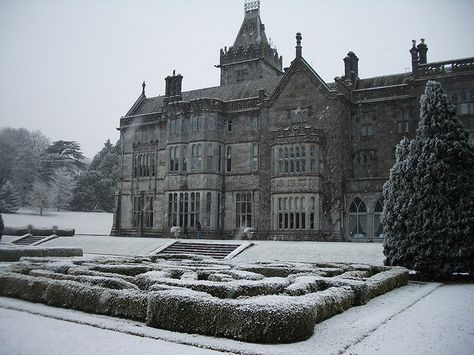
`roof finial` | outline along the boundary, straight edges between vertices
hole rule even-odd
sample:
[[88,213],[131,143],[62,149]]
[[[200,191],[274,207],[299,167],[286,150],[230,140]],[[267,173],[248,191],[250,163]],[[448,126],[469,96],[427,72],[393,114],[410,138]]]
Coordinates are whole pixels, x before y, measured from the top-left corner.
[[253,11],[259,11],[260,7],[260,0],[245,0],[244,5],[244,9],[245,13],[247,13]]
[[302,55],[302,49],[301,44],[302,36],[300,32],[299,31],[296,35],[297,44],[296,47],[296,57],[301,57]]
[[142,95],[145,95],[145,89],[146,85],[145,81],[143,81],[142,86]]

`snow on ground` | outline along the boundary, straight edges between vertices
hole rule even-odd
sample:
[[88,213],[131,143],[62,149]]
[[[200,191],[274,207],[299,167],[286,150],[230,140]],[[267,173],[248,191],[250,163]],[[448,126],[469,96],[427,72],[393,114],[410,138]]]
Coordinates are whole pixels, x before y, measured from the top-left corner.
[[47,209],[41,217],[38,211],[33,209],[21,208],[16,214],[2,214],[5,225],[11,227],[21,227],[31,225],[38,227],[48,227],[57,226],[60,228],[72,228],[76,229],[76,233],[89,233],[109,235],[112,225],[113,213],[86,212],[56,211],[52,209]]
[[[19,311],[0,308],[0,341],[2,354],[33,354],[38,355],[67,354],[72,355],[95,354],[140,354],[144,355],[151,354],[201,355],[208,354],[219,354],[214,351],[180,344],[172,343],[157,339],[127,335],[119,332],[76,323],[68,322]],[[28,340],[24,342],[26,336]]]
[[[3,214],[6,226],[25,226],[31,224],[37,227],[50,227],[55,226],[67,228],[75,228],[77,234],[93,234],[97,236],[87,236],[63,237],[48,242],[43,246],[82,247],[85,253],[91,253],[125,255],[143,255],[148,253],[171,240],[159,238],[115,237],[101,236],[110,234],[112,222],[112,214],[108,213],[80,212],[73,212],[48,210],[44,216],[40,216],[37,211],[29,209],[21,209],[15,214]],[[343,243],[323,242],[251,241],[256,244],[233,259],[240,262],[280,260],[278,261],[328,262],[334,261],[343,262],[358,262],[379,265],[383,265],[383,248],[381,243]],[[239,240],[191,240],[193,241],[210,242],[241,243]],[[19,237],[3,236],[2,241],[9,242]]]
[[382,325],[369,336],[357,344],[348,348],[346,354],[376,354],[380,355],[413,354],[435,355],[442,354],[471,355],[474,351],[474,284],[448,284],[438,288],[427,297],[423,298],[407,310],[395,316],[388,322]]
[[[370,354],[470,354],[474,347],[473,302],[474,284],[442,285],[435,283],[410,283],[410,284],[370,300],[366,305],[352,308],[317,325],[313,336],[306,341],[288,344],[254,344],[193,334],[184,334],[148,327],[141,323],[128,320],[90,314],[0,297],[0,343],[14,353],[26,354],[95,353],[94,349],[109,350],[109,340],[113,335],[105,330],[115,330],[120,337],[110,348],[117,354],[128,353],[150,353],[145,349],[149,347],[156,353],[180,354],[180,347],[166,342],[194,345],[200,348],[183,348],[182,353],[193,354],[192,350],[200,351],[204,348],[237,353],[272,354]],[[25,342],[17,334],[28,334],[30,339],[46,339],[42,344],[33,341]],[[7,308],[27,312],[28,318],[22,318],[24,313],[5,313]],[[56,320],[52,323],[50,318],[63,319],[69,322]],[[38,314],[30,318],[31,313]],[[138,340],[137,335],[145,339]]]
[[172,239],[150,238],[126,237],[96,236],[76,236],[72,237],[60,237],[42,244],[39,246],[52,247],[77,247],[82,248],[84,253],[99,254],[122,255],[145,255],[156,249],[162,245],[169,242]]
[[[383,248],[381,243],[342,243],[320,242],[296,242],[274,241],[253,241],[253,245],[231,260],[238,262],[271,261],[331,262],[366,263],[376,265],[383,265]],[[76,236],[74,237],[62,237],[40,244],[46,247],[81,247],[85,253],[123,255],[145,255],[175,239],[158,238],[119,237],[99,236]],[[215,240],[192,240],[192,242],[221,243],[239,243],[239,241]],[[186,243],[186,240],[179,240]]]
[[256,261],[274,261],[272,260],[287,261],[316,262],[351,262],[364,263],[376,265],[383,265],[383,247],[381,243],[364,243],[320,242],[259,241],[252,241],[256,244],[239,255],[232,259],[239,262]]
[[[373,299],[366,305],[352,308],[317,325],[313,336],[305,342],[275,345],[250,344],[224,339],[178,333],[147,327],[141,323],[45,306],[12,299],[0,298],[0,353],[37,354],[79,354],[99,352],[120,354],[131,353],[210,354],[212,349],[242,353],[283,354],[398,354],[402,353],[419,354],[471,354],[474,347],[474,284],[448,284],[441,287],[437,284],[411,283],[406,286]],[[76,233],[95,234],[90,236],[63,237],[44,243],[45,247],[62,246],[83,248],[85,253],[128,255],[146,255],[172,239],[101,236],[110,233],[112,214],[102,213],[62,212],[48,211],[44,217],[34,211],[22,209],[18,214],[3,214],[6,226],[24,226],[31,224],[37,227],[53,227],[76,228]],[[327,261],[365,263],[381,265],[383,261],[382,245],[378,243],[354,243],[252,241],[256,244],[233,259],[239,262],[268,261],[276,260],[285,261],[323,262]],[[1,242],[8,242],[19,237],[4,236]],[[5,310],[12,307],[29,313]],[[183,344],[196,345],[207,349],[194,348]],[[19,334],[28,334],[27,342]],[[232,240],[225,243],[238,243],[238,240]],[[55,320],[50,317],[71,321]],[[207,240],[198,240],[202,242],[214,242]]]

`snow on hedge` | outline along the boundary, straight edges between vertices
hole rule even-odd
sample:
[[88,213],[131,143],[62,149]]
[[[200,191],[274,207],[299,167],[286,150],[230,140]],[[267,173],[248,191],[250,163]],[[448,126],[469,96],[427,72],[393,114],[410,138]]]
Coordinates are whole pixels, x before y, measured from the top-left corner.
[[83,254],[82,249],[78,248],[48,247],[50,248],[42,247],[34,247],[22,246],[22,247],[6,245],[2,245],[0,248],[0,261],[10,262],[11,261],[18,261],[22,257],[28,256],[29,257],[51,257],[49,256],[61,257],[82,256]]
[[186,256],[174,258],[156,258],[154,263],[150,258],[85,257],[79,258],[23,258],[18,262],[10,263],[0,269],[0,295],[19,298],[58,307],[70,308],[93,313],[140,320],[153,327],[182,332],[203,334],[251,342],[270,343],[284,343],[304,340],[312,335],[315,324],[353,306],[365,304],[369,299],[408,282],[408,272],[405,268],[377,267],[367,265],[332,263],[265,263],[239,264],[205,258],[190,258]]

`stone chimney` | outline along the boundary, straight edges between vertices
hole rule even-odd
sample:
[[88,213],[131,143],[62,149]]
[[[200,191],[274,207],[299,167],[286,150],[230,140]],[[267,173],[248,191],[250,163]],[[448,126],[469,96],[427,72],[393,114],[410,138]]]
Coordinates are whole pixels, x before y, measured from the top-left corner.
[[301,44],[302,36],[300,32],[299,31],[296,35],[297,44],[295,48],[296,48],[296,56],[297,58],[301,58],[302,56],[302,48]]
[[421,43],[417,46],[419,57],[419,64],[426,64],[427,62],[427,52],[428,48],[426,44],[425,43],[425,39],[421,39]]
[[418,53],[418,49],[416,45],[416,40],[412,40],[412,47],[410,50],[411,57],[412,63],[412,72],[416,72],[418,67],[419,61]]
[[181,74],[175,75],[175,70],[173,70],[173,75],[165,77],[165,97],[164,101],[166,105],[170,102],[177,102],[182,101],[182,81],[183,77]]
[[355,54],[354,52],[350,51],[344,59],[344,80],[349,81],[354,85],[358,78],[358,63],[359,59]]

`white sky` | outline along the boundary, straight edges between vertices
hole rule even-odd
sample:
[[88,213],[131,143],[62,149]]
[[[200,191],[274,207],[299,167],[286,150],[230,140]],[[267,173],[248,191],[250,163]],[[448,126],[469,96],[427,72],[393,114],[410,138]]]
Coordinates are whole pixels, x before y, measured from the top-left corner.
[[[119,137],[115,128],[141,92],[141,81],[146,80],[148,98],[164,93],[164,77],[171,74],[173,69],[184,76],[183,91],[219,85],[219,71],[213,66],[219,62],[219,48],[232,45],[243,18],[243,0],[178,0],[174,1],[116,0],[0,0],[0,126],[24,127],[30,130],[39,129],[52,140],[65,139],[78,141],[89,158],[96,154],[108,137],[114,142]],[[276,46],[287,67],[294,58],[295,32],[302,32],[303,55],[324,80],[329,81],[343,73],[343,58],[350,49],[359,57],[359,74],[360,78],[402,72],[411,66],[409,51],[412,39],[426,38],[429,62],[474,56],[474,0],[261,0],[261,17],[266,26],[266,32]]]

